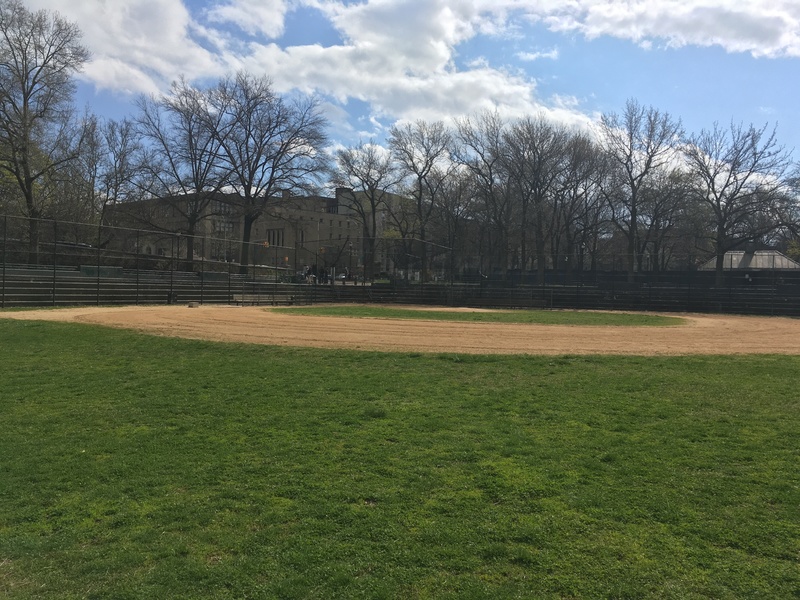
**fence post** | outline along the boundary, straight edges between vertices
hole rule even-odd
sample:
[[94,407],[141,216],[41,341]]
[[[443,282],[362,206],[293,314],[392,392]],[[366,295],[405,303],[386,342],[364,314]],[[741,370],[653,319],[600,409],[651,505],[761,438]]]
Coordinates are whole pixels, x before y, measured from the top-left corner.
[[53,252],[52,257],[53,261],[52,272],[52,287],[51,291],[52,299],[52,306],[56,306],[56,274],[57,252],[58,237],[57,232],[57,221],[53,219]]
[[4,214],[3,237],[3,253],[2,276],[2,295],[0,295],[0,308],[5,308],[5,296],[6,274],[7,252],[7,224],[8,216]]
[[96,270],[97,268],[96,277],[96,305],[99,306],[100,304],[100,269],[101,259],[100,255],[101,247],[101,225],[98,225],[97,241],[96,252]]
[[611,298],[612,310],[615,306],[615,267],[616,269],[615,262],[615,255],[612,255],[612,259],[611,282]]
[[167,304],[172,304],[173,302],[174,279],[175,263],[175,235],[170,235],[171,243],[171,250],[170,273],[169,292],[167,300]]
[[204,298],[204,268],[205,246],[205,242],[206,238],[205,233],[201,240],[201,274],[200,297],[200,303],[202,306]]
[[137,229],[136,236],[136,240],[135,249],[136,253],[135,260],[136,280],[135,299],[135,304],[138,305],[139,303],[139,291],[140,283],[139,279],[140,275],[139,268],[140,238],[140,230]]
[[772,257],[772,279],[770,309],[770,313],[773,317],[775,313],[775,304],[777,283],[776,279],[775,268],[775,255],[773,252]]

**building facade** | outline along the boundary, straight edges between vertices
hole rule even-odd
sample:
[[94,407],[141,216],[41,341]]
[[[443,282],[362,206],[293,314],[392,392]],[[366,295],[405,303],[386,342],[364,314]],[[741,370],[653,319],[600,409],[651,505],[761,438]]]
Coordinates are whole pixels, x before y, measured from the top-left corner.
[[[243,211],[237,195],[217,194],[212,197],[186,195],[117,204],[107,210],[103,224],[114,229],[113,244],[117,249],[152,257],[156,261],[178,260],[189,263],[205,262],[204,268],[240,263],[244,230]],[[338,190],[333,197],[316,195],[300,196],[285,193],[268,201],[264,210],[253,224],[250,237],[249,264],[275,271],[291,278],[308,269],[357,275],[364,272],[364,229],[359,216],[348,203],[340,201],[347,190]],[[378,271],[386,267],[386,252],[374,258]],[[381,216],[381,227],[386,219]]]

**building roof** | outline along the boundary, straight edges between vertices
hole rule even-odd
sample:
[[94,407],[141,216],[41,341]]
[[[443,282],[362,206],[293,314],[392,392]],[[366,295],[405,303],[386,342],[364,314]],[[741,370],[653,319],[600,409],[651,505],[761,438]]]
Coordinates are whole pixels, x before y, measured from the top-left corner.
[[[724,270],[730,270],[783,269],[800,269],[800,263],[775,250],[758,250],[754,252],[736,251],[730,251],[725,254],[724,261]],[[704,263],[698,268],[701,270],[714,270],[716,265],[716,258],[712,258]]]

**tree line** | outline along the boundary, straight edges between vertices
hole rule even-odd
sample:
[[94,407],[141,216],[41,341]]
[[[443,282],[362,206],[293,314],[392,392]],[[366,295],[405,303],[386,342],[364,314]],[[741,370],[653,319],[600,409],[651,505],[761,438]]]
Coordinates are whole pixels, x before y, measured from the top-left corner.
[[254,223],[279,203],[284,191],[303,195],[334,187],[342,189],[341,200],[361,229],[366,269],[374,265],[378,245],[391,243],[395,265],[427,275],[436,264],[452,272],[468,269],[482,274],[529,270],[542,283],[547,269],[582,270],[609,266],[602,262],[615,255],[632,280],[636,271],[690,268],[714,256],[718,277],[722,276],[726,251],[761,246],[797,251],[799,176],[790,151],[780,144],[774,127],[715,123],[697,133],[686,133],[679,118],[631,99],[620,112],[605,113],[592,128],[573,128],[538,114],[510,120],[490,111],[446,122],[418,121],[394,125],[385,142],[363,141],[351,147],[331,149],[327,120],[317,98],[277,93],[268,77],[239,72],[202,87],[178,79],[167,93],[139,98],[134,116],[111,121],[74,109],[75,76],[90,57],[76,25],[49,11],[30,11],[18,0],[0,1],[0,213],[27,217],[30,254],[35,255],[42,218],[101,224],[110,207],[155,198],[182,197],[180,231],[188,239],[187,257],[193,256],[192,240],[202,220],[213,217],[221,194],[231,200],[242,223],[241,263],[246,267]]

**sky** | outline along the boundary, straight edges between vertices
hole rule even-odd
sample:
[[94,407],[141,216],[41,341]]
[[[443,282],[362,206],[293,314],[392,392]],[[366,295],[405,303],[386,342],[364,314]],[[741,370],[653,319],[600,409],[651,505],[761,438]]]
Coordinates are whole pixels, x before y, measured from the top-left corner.
[[29,8],[55,11],[78,25],[92,57],[79,75],[77,104],[101,116],[116,119],[134,116],[137,96],[167,92],[171,82],[182,76],[202,87],[238,70],[271,77],[275,89],[284,94],[316,94],[331,124],[329,135],[334,144],[353,145],[361,141],[383,141],[393,124],[417,120],[448,120],[494,109],[507,118],[544,114],[561,122],[583,126],[596,122],[601,114],[622,112],[630,98],[680,119],[688,133],[732,123],[777,126],[778,140],[789,149],[800,147],[800,0],[69,0],[23,0]]

